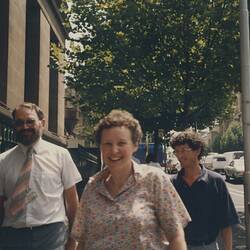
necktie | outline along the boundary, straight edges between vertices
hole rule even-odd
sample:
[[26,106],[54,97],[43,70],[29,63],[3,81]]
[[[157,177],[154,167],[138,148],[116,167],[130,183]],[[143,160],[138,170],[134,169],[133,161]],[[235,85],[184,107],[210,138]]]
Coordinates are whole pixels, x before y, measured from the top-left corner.
[[26,205],[36,198],[36,193],[31,190],[29,186],[31,170],[32,168],[32,158],[33,148],[29,148],[27,151],[26,159],[23,165],[19,174],[19,176],[15,185],[14,191],[11,196],[11,199],[9,209],[9,215],[11,216],[15,216],[22,212],[26,207]]

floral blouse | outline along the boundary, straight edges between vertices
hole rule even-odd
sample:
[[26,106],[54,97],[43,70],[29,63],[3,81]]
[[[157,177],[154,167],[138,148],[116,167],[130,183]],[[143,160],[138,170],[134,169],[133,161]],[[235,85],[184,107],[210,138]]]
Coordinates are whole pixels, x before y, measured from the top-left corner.
[[126,183],[116,197],[111,196],[105,187],[104,180],[108,173],[108,169],[106,168],[90,179],[86,186],[81,198],[80,205],[77,212],[70,237],[82,242],[85,250],[123,250],[162,249],[166,248],[166,236],[175,234],[178,224],[181,224],[184,228],[191,219],[179,196],[173,186],[169,178],[161,169],[139,164],[133,162],[134,174],[130,176]]

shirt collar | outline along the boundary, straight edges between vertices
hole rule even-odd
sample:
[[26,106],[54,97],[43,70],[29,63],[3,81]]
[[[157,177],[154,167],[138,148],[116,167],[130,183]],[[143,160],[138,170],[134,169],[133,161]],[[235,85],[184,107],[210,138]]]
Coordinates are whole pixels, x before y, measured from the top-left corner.
[[[109,173],[109,171],[107,167],[103,167],[105,168],[93,176],[91,178],[90,176],[90,181],[102,181],[108,177]],[[136,181],[142,176],[142,171],[139,164],[132,160],[132,162],[133,174]]]
[[[42,139],[40,138],[33,144],[32,148],[33,146],[33,153],[37,154],[39,151],[39,146],[40,146],[42,142],[41,143]],[[20,147],[22,152],[23,152],[23,153],[25,156],[27,152],[30,147],[31,146],[26,146],[20,143],[18,143],[19,147]]]
[[[201,164],[199,164],[201,168],[201,172],[199,176],[196,181],[202,181],[206,183],[208,183],[208,176],[207,169]],[[178,182],[182,181],[182,176],[184,175],[185,169],[183,168],[178,172],[177,177]]]
[[139,164],[134,161],[133,162],[134,177],[136,182],[142,177],[143,172],[141,167],[140,164]]
[[[104,169],[99,172],[95,175],[91,177],[90,176],[89,182],[95,182],[96,184],[97,189],[99,193],[107,197],[111,200],[115,200],[117,198],[111,196],[105,187],[104,181],[108,176],[110,172],[107,166]],[[133,161],[132,169],[133,167],[133,173],[128,179],[121,190],[120,191],[118,195],[122,193],[127,190],[136,183],[138,172],[137,173],[138,165]]]

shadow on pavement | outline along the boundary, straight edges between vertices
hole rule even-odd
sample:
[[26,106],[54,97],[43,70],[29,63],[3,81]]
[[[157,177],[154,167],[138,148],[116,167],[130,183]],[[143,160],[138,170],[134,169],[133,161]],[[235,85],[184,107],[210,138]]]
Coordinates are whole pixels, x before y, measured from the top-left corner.
[[[246,243],[246,234],[244,218],[244,213],[242,212],[238,212],[240,219],[241,223],[238,225],[233,227],[233,245],[232,249],[235,250],[247,250]],[[219,248],[220,249],[224,249],[220,238],[218,238]]]
[[237,185],[241,185],[245,183],[243,183],[243,180],[239,179],[232,179],[230,180],[226,180],[226,182]]
[[245,250],[247,249],[246,244],[246,238],[245,221],[245,216],[243,212],[238,212],[240,218],[241,224],[234,227],[233,230],[233,248],[234,250],[238,249],[241,250]]

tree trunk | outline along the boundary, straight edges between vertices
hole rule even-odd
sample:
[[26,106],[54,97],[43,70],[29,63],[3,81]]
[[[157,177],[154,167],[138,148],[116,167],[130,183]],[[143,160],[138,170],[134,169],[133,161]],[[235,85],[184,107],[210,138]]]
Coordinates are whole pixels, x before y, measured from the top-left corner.
[[160,130],[156,129],[154,131],[154,152],[153,152],[155,160],[158,162],[158,156],[159,142],[159,131]]

